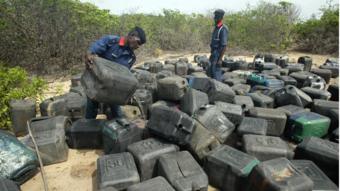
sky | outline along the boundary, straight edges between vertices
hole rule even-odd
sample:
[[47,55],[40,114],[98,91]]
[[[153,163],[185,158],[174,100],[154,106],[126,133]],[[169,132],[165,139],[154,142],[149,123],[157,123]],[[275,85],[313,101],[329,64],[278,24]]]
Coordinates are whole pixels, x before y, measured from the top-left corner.
[[[201,13],[205,14],[208,11],[217,8],[221,8],[228,11],[235,11],[244,10],[248,5],[253,6],[257,4],[261,0],[194,0],[131,0],[79,0],[82,2],[89,2],[94,4],[102,9],[108,9],[111,13],[121,15],[119,14],[135,12],[140,13],[150,13],[155,14],[160,13],[162,9],[171,9],[178,10],[184,13],[190,14],[191,13]],[[312,14],[319,16],[321,14],[319,10],[322,7],[327,5],[327,0],[285,0],[292,3],[293,3],[299,7],[301,11],[300,18],[304,20],[310,18]],[[276,3],[282,0],[265,0],[268,2]],[[333,2],[337,2],[337,0],[333,0]]]

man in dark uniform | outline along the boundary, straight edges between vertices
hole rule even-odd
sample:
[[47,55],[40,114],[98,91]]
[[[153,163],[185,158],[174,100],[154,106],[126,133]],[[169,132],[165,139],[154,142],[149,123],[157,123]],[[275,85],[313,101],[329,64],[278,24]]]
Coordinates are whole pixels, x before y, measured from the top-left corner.
[[[139,27],[136,27],[126,36],[108,35],[103,37],[91,45],[86,55],[85,59],[86,67],[91,67],[91,63],[93,63],[94,57],[98,56],[105,59],[115,62],[124,66],[130,69],[135,62],[136,61],[136,57],[133,51],[137,49],[146,42],[146,38],[145,33],[143,29]],[[98,102],[87,97],[87,102],[86,113],[85,118],[90,119],[96,118],[99,105]],[[113,115],[109,117],[122,117],[122,111],[118,105],[111,105],[110,108]]]
[[217,9],[214,13],[214,17],[215,27],[213,32],[210,46],[211,48],[211,54],[209,59],[210,61],[210,65],[207,72],[210,77],[215,79],[219,81],[221,81],[222,74],[221,67],[222,63],[222,59],[226,50],[228,35],[228,29],[225,25],[224,26],[222,21],[225,12],[221,9]]

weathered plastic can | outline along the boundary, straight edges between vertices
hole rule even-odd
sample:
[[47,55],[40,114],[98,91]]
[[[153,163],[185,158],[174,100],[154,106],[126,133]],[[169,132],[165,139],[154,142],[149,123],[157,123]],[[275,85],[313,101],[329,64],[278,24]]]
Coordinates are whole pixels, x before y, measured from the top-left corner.
[[108,187],[113,187],[119,190],[124,190],[130,186],[136,184],[140,182],[140,178],[134,161],[133,157],[130,153],[124,152],[123,153],[113,154],[101,156],[97,159],[97,181],[98,189],[104,189]]
[[161,155],[168,153],[175,152],[179,150],[178,146],[156,139],[152,138],[150,138],[132,144],[128,146],[127,150],[132,154],[136,162],[137,167],[139,172],[141,181],[144,181],[152,178],[156,176],[157,172],[157,167],[156,165],[157,161]]
[[[42,161],[44,165],[48,165],[62,162],[66,161],[68,157],[68,147],[66,143],[65,129],[69,128],[72,124],[70,118],[63,116],[57,116],[55,117],[40,117],[31,119],[30,124],[33,136],[37,144]],[[34,148],[33,141],[30,138],[28,144],[31,148]]]
[[161,99],[173,101],[178,101],[183,97],[187,90],[188,86],[186,79],[178,76],[170,76],[172,77],[168,77],[158,80],[158,84],[157,95],[159,99]]
[[250,96],[253,101],[255,107],[272,108],[273,108],[274,104],[274,99],[268,96],[258,92],[254,93],[250,93],[246,95]]
[[159,160],[158,165],[158,175],[163,177],[167,179],[170,184],[178,191],[208,191],[208,178],[206,174],[200,166],[190,154],[190,153],[186,151],[181,151],[183,152],[178,152],[166,154],[162,155]]
[[126,151],[128,145],[141,140],[143,135],[143,129],[138,128],[135,124],[123,118],[119,118],[121,119],[116,119],[104,122],[102,127],[103,131],[102,133],[103,137],[103,145],[104,153],[107,154],[118,153]]
[[266,135],[268,126],[268,124],[267,120],[260,118],[248,117],[244,117],[241,123],[238,127],[237,129],[237,133],[242,136],[242,135],[247,134]]
[[241,106],[239,105],[224,102],[216,101],[215,104],[219,110],[223,112],[223,113],[230,121],[231,122],[236,126],[238,126],[241,122],[244,116],[243,111]]
[[291,161],[293,165],[293,166],[297,168],[300,171],[304,173],[312,180],[314,184],[313,187],[313,191],[337,191],[338,189],[338,187],[324,174],[320,168],[315,165],[316,164],[311,161],[307,160],[293,160]]
[[223,145],[211,151],[208,155],[205,163],[204,168],[209,178],[209,183],[213,186],[222,190],[227,190],[234,191],[245,190],[248,176],[252,170],[259,162],[256,158],[226,145]]
[[65,129],[66,133],[66,141],[68,145],[70,148],[79,149],[98,149],[102,148],[102,131],[103,123],[105,122],[104,120],[94,119],[79,119],[72,124],[72,126],[68,127]]
[[234,99],[234,103],[238,105],[240,105],[244,112],[247,112],[249,109],[254,108],[254,104],[252,99],[250,98],[252,97],[246,96],[236,95]]
[[332,94],[325,90],[316,89],[311,87],[303,87],[305,88],[301,88],[301,90],[311,97],[313,99],[322,99],[326,100],[330,99],[331,95]]
[[230,134],[234,131],[235,127],[235,125],[229,121],[227,117],[215,106],[211,105],[207,105],[207,106],[201,108],[195,113],[194,118],[199,122],[215,136],[222,143],[224,143]]
[[289,148],[288,144],[280,138],[278,137],[269,136],[257,135],[253,135],[247,134],[249,135],[243,135],[243,150],[247,153],[251,155],[256,157],[259,161],[264,161],[277,158],[280,157],[284,157],[289,159],[293,159],[294,153],[291,148]]
[[147,127],[152,134],[159,136],[169,141],[182,145],[188,144],[195,129],[196,128],[194,120],[185,113],[177,109],[172,108],[162,105],[153,106],[151,112],[151,116],[147,124]]
[[296,191],[312,191],[313,187],[313,181],[306,175],[302,172],[297,169],[288,159],[284,158],[278,158],[262,162],[255,167],[251,173],[249,177],[249,191],[281,191],[285,190]]
[[182,98],[181,101],[181,110],[191,116],[201,107],[208,104],[209,103],[209,99],[207,94],[203,92],[196,90],[192,88],[189,88],[189,89]]
[[28,133],[27,128],[27,121],[28,121],[36,116],[36,112],[35,101],[31,100],[11,100],[10,103],[10,113],[12,124],[12,128],[16,136],[26,135]]
[[249,115],[252,117],[256,117],[264,119],[266,119],[268,124],[267,135],[280,136],[283,132],[285,128],[287,118],[284,112],[275,109],[265,108],[253,107],[255,108],[250,109],[249,111]]
[[175,189],[170,185],[166,179],[160,176],[157,177],[143,182],[128,187],[127,191],[175,191]]

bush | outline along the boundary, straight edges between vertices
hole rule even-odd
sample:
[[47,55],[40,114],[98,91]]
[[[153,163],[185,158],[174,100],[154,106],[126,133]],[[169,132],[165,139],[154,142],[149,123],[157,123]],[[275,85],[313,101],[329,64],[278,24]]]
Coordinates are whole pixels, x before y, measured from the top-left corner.
[[46,86],[45,81],[40,78],[29,78],[27,72],[23,69],[19,67],[10,68],[0,65],[0,124],[0,129],[9,129],[11,125],[10,115],[9,108],[9,104],[10,100],[15,99],[22,99],[29,98],[38,99],[41,95],[43,90]]
[[338,41],[339,43],[339,30],[338,32],[339,24],[339,10],[338,5],[331,5],[327,8],[322,9],[323,13],[320,19],[312,18],[306,21],[298,23],[295,27],[294,31],[296,35],[295,39],[297,43],[299,51],[300,50],[316,53],[329,53],[333,54],[338,53],[339,46]]

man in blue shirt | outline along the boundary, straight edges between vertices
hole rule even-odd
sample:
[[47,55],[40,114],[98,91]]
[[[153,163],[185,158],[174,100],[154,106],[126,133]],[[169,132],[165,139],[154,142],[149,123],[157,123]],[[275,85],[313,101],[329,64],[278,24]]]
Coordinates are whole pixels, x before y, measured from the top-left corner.
[[214,13],[214,17],[215,27],[213,32],[210,46],[211,48],[211,54],[209,59],[210,61],[210,65],[207,72],[208,76],[215,79],[219,81],[221,81],[222,74],[221,67],[222,63],[222,59],[226,50],[228,35],[228,29],[225,25],[224,26],[222,21],[225,12],[221,9],[217,9]]
[[[115,62],[124,66],[130,69],[135,62],[136,61],[136,57],[133,51],[137,49],[146,42],[146,38],[145,33],[143,29],[139,27],[135,27],[127,36],[123,36],[109,35],[103,37],[92,44],[89,49],[86,55],[85,60],[86,67],[92,67],[94,57],[98,56],[105,59]],[[92,100],[87,97],[87,104],[85,118],[90,119],[96,118],[99,104],[96,100]],[[120,107],[117,105],[111,105],[110,108],[113,115],[108,118],[117,117],[122,117],[122,113]]]

